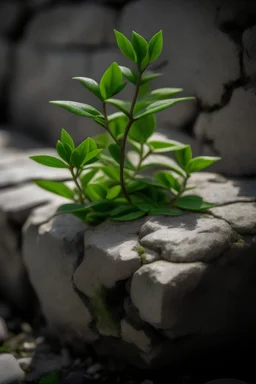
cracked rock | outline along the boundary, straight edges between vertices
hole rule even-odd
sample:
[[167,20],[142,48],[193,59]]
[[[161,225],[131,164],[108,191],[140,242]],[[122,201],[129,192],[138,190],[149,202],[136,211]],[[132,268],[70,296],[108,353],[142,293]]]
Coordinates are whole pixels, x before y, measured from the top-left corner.
[[[26,222],[23,231],[23,249],[24,261],[31,281],[40,301],[44,313],[48,321],[50,327],[60,335],[62,340],[68,342],[74,338],[80,346],[81,341],[91,341],[96,339],[97,335],[91,331],[89,325],[92,319],[88,309],[74,290],[72,282],[73,274],[78,263],[83,254],[83,237],[86,226],[79,220],[72,216],[67,216],[57,217],[44,224],[39,225],[35,215]],[[36,225],[33,223],[36,219]],[[46,274],[42,273],[44,270]]]
[[193,262],[200,261],[209,262],[221,256],[222,253],[229,248],[232,242],[232,229],[225,221],[216,219],[206,215],[184,214],[181,216],[172,218],[172,221],[167,217],[154,217],[149,220],[141,227],[140,234],[140,244],[159,253],[162,259],[173,262]]
[[[91,3],[92,4],[80,4],[69,6],[61,5],[38,13],[32,21],[28,29],[26,37],[27,42],[39,44],[48,46],[51,45],[63,46],[68,45],[78,45],[78,44],[91,46],[109,43],[114,41],[114,35],[113,31],[116,14],[114,10],[106,7]],[[97,28],[95,28],[95,20],[97,23]]]
[[244,52],[243,57],[244,66],[246,75],[250,76],[251,77],[256,77],[256,25],[244,31],[242,38],[244,50],[242,51]]
[[256,117],[256,90],[253,88],[243,89],[245,88],[238,88],[233,91],[231,99],[228,104],[219,110],[211,113],[202,113],[199,117],[195,125],[194,130],[196,137],[200,138],[204,138],[212,141],[214,149],[218,152],[222,159],[214,169],[218,172],[224,173],[230,176],[244,176],[255,175],[256,171],[256,153],[255,149],[256,135],[255,123]]

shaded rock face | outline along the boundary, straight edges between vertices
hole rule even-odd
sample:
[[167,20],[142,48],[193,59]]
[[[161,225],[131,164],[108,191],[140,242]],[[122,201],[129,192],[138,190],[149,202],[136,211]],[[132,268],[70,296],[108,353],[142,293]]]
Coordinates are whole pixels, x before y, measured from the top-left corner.
[[195,183],[205,200],[217,205],[205,214],[185,213],[179,217],[147,217],[131,223],[120,223],[106,222],[94,228],[89,227],[68,216],[48,221],[49,207],[38,208],[28,219],[23,230],[24,244],[23,251],[25,264],[49,325],[71,344],[79,335],[80,341],[92,343],[98,353],[107,354],[112,353],[146,367],[178,361],[188,358],[192,350],[199,355],[216,344],[223,345],[228,341],[241,338],[254,327],[256,319],[255,301],[256,297],[255,280],[256,256],[256,187],[255,180],[244,179],[228,180],[215,174],[201,173],[191,177],[191,184]]
[[[195,96],[196,100],[177,104],[157,115],[159,130],[169,138],[191,144],[195,155],[220,155],[224,159],[213,166],[212,171],[231,176],[250,176],[256,173],[254,144],[255,140],[255,91],[256,61],[255,57],[256,35],[256,7],[254,1],[247,1],[242,4],[240,0],[176,0],[172,1],[158,0],[106,0],[80,2],[44,0],[12,1],[3,0],[0,18],[0,89],[1,93],[0,100],[4,112],[1,117],[5,123],[17,126],[17,130],[28,133],[54,146],[63,127],[72,134],[77,143],[88,137],[102,132],[102,128],[90,119],[73,115],[63,109],[49,104],[49,100],[71,100],[90,104],[101,110],[102,106],[98,99],[71,77],[77,76],[93,78],[98,81],[108,66],[114,61],[121,65],[131,65],[117,48],[113,31],[115,27],[129,37],[133,29],[149,39],[153,34],[162,29],[164,34],[164,49],[160,60],[155,63],[155,70],[165,74],[153,81],[152,88],[173,87],[183,88],[182,96]],[[127,85],[120,98],[130,99],[134,91],[132,86]]]

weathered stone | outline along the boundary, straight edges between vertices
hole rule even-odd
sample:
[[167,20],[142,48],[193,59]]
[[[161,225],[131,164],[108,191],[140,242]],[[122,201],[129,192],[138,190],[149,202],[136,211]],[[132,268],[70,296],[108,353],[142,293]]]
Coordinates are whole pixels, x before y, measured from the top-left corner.
[[9,354],[1,354],[0,357],[0,370],[1,374],[0,379],[1,384],[11,384],[22,381],[24,379],[25,375],[24,371],[19,366],[18,362],[13,355]]
[[162,259],[173,262],[194,262],[198,261],[209,262],[221,256],[223,252],[229,248],[232,242],[232,229],[225,221],[216,219],[206,215],[205,216],[193,214],[185,214],[178,217],[173,217],[171,221],[168,217],[152,218],[145,223],[141,228],[139,236],[140,238],[140,244],[159,253]]
[[[28,32],[26,37],[27,41],[44,45],[74,45],[78,44],[91,46],[108,43],[114,41],[114,33],[113,31],[116,14],[114,10],[110,8],[90,3],[92,4],[72,4],[72,6],[66,5],[59,6],[40,12],[32,21],[28,29]],[[95,22],[97,22],[97,27],[95,30]],[[69,27],[67,30],[67,24]]]
[[75,284],[79,290],[90,297],[96,295],[101,287],[109,288],[113,288],[118,281],[127,279],[132,276],[135,271],[141,266],[141,259],[135,247],[138,245],[137,234],[143,221],[139,220],[131,227],[129,223],[124,223],[106,222],[96,228],[86,230],[85,239],[85,255],[82,262],[75,272],[74,279]]
[[[169,60],[168,64],[164,70],[165,74],[158,82],[163,86],[170,86],[184,89],[186,93],[199,98],[204,105],[212,105],[219,104],[224,90],[224,85],[239,78],[239,64],[237,47],[228,36],[219,30],[215,25],[216,9],[222,1],[204,2],[197,0],[189,1],[172,1],[167,4],[164,0],[158,1],[153,0],[149,1],[143,0],[138,2],[128,4],[125,9],[120,26],[122,32],[129,36],[132,29],[148,38],[158,31],[163,30],[165,41],[164,50],[160,60]],[[184,26],[184,14],[187,20]],[[183,24],[183,28],[178,27]]]
[[197,137],[203,137],[208,140],[212,140],[212,145],[222,158],[222,161],[217,164],[214,170],[224,173],[230,176],[232,175],[236,176],[253,175],[256,173],[256,154],[255,150],[256,134],[255,126],[256,112],[255,108],[256,100],[256,94],[253,88],[249,89],[237,88],[234,91],[229,103],[219,110],[212,113],[202,113],[197,120],[194,130]]
[[76,81],[71,80],[74,76],[89,76],[89,58],[88,54],[82,53],[73,53],[72,56],[69,52],[57,53],[48,52],[41,50],[37,50],[27,46],[21,46],[18,53],[17,62],[17,70],[12,82],[10,107],[11,117],[12,121],[36,138],[44,140],[54,146],[59,138],[62,128],[66,129],[72,136],[77,143],[86,137],[95,135],[102,131],[99,125],[90,119],[81,117],[73,114],[55,105],[49,104],[49,100],[67,100],[78,101],[87,103],[91,100],[86,89]]
[[145,353],[149,353],[151,352],[153,347],[151,338],[147,336],[146,332],[142,329],[139,330],[134,327],[127,319],[122,319],[121,324],[121,336],[124,341],[128,343],[135,344],[139,349]]
[[[40,226],[34,215],[25,225],[23,233],[24,238],[23,247],[24,261],[34,288],[39,298],[43,311],[47,318],[49,326],[61,335],[62,341],[69,342],[73,337],[80,343],[84,341],[91,341],[96,339],[97,335],[90,330],[91,315],[83,302],[74,290],[72,282],[72,277],[75,270],[80,259],[83,255],[83,237],[86,226],[79,220],[72,216],[67,216],[57,217],[47,223]],[[42,270],[47,270],[47,276],[42,274]],[[36,225],[33,224],[36,219]]]
[[21,10],[21,4],[18,2],[12,2],[8,1],[10,2],[3,2],[1,3],[0,24],[0,33],[5,34],[6,34],[12,31],[16,24]]
[[32,358],[30,357],[25,357],[18,359],[18,362],[22,370],[26,372],[27,371],[28,371],[31,364]]
[[252,77],[256,77],[256,26],[254,26],[244,31],[242,39],[243,39],[243,59],[245,71],[247,75]]
[[[242,234],[256,234],[256,203],[237,203],[231,204],[225,206],[217,207],[210,210],[214,215],[216,217],[222,218],[226,220],[232,227],[234,229],[238,232]],[[255,193],[256,196],[256,190]]]

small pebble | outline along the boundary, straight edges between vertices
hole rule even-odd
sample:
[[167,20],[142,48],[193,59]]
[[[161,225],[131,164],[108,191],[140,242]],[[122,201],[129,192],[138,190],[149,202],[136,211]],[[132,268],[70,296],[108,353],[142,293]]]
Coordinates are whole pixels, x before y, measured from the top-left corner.
[[32,342],[24,342],[23,345],[23,350],[26,352],[31,352],[35,350],[36,346],[36,344]]
[[8,336],[8,331],[7,326],[5,321],[1,316],[0,319],[0,344],[4,343],[7,340]]
[[0,370],[1,374],[0,379],[1,384],[11,384],[22,381],[24,379],[25,373],[20,367],[18,361],[10,354],[1,354],[0,357]]
[[32,358],[30,357],[25,357],[18,359],[18,362],[22,370],[26,372],[29,368],[31,364],[32,360]]
[[100,371],[102,368],[101,364],[97,363],[93,365],[88,368],[86,372],[91,375],[92,375]]

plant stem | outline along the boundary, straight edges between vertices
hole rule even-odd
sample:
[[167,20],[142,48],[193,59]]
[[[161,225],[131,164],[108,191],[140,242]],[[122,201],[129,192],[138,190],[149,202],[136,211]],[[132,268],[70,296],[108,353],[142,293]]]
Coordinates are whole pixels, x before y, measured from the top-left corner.
[[140,170],[141,165],[144,160],[152,153],[150,149],[143,157],[143,143],[141,146],[141,150],[139,162],[135,171],[132,177],[133,180],[134,178]]
[[105,127],[107,131],[115,142],[118,144],[119,144],[118,140],[116,139],[109,128],[109,123],[107,113],[106,107],[106,103],[107,102],[103,101],[103,113],[105,120],[106,125]]
[[140,71],[137,80],[134,96],[131,105],[129,116],[129,120],[125,129],[125,131],[121,141],[121,149],[120,170],[120,183],[122,190],[123,193],[126,199],[131,203],[131,200],[128,193],[125,184],[124,177],[124,173],[125,153],[126,143],[129,131],[134,121],[133,114],[136,101],[139,93],[139,89],[142,76],[143,73],[145,69],[142,71]]
[[182,187],[180,191],[171,202],[170,207],[173,207],[178,199],[181,197],[184,192],[186,188],[187,183],[189,176],[186,172],[186,176],[184,178]]
[[71,165],[70,170],[71,174],[74,182],[78,190],[79,198],[81,204],[84,204],[84,198],[85,196],[83,191],[78,182],[77,177],[78,179],[78,175],[79,174],[75,175],[74,169]]

